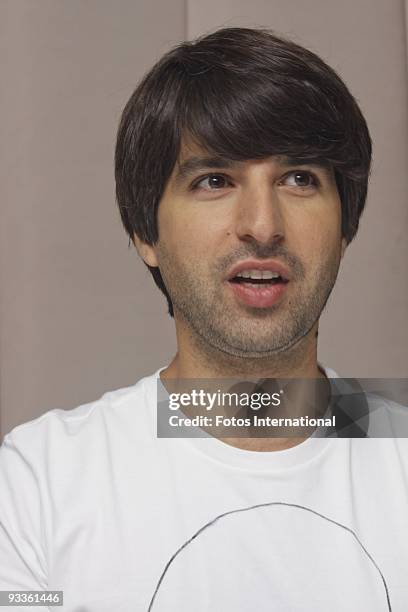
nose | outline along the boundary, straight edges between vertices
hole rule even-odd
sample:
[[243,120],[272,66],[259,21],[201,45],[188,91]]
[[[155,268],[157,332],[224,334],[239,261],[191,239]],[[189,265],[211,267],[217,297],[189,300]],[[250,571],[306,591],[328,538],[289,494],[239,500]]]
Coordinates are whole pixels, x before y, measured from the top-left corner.
[[264,183],[246,187],[242,192],[236,209],[237,213],[235,219],[235,231],[239,239],[248,242],[253,241],[265,245],[269,245],[283,240],[285,236],[285,227],[282,206],[275,188],[270,182],[265,181]]

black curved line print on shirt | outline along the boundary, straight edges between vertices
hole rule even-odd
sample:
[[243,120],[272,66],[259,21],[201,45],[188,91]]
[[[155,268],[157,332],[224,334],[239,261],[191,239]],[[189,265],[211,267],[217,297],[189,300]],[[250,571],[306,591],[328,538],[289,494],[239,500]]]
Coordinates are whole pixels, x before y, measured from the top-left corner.
[[[148,612],[155,612],[156,608],[157,597],[162,586],[164,580],[176,558],[209,529],[217,523],[233,515],[243,514],[263,508],[280,507],[288,509],[295,509],[312,515],[342,530],[351,536],[358,550],[363,553],[368,565],[374,569],[380,581],[384,598],[383,607],[381,603],[381,609],[385,612],[392,612],[389,591],[385,578],[375,560],[362,543],[354,531],[348,527],[310,508],[298,504],[282,502],[268,502],[237,509],[220,514],[202,527],[175,552],[166,564],[159,579],[155,589],[148,608]],[[351,612],[346,603],[345,612]]]

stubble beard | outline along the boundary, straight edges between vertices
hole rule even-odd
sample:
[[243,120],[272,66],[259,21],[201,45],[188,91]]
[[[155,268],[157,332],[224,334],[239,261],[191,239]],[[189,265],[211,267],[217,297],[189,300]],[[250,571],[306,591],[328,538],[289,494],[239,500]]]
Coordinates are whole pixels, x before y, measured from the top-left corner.
[[299,343],[311,330],[320,317],[334,286],[339,269],[340,257],[336,252],[323,264],[311,280],[307,280],[303,273],[298,273],[289,283],[287,295],[275,305],[270,308],[262,309],[239,305],[232,296],[226,297],[227,289],[219,278],[217,287],[191,268],[177,262],[176,266],[174,256],[170,257],[166,250],[160,248],[160,270],[167,289],[172,301],[175,317],[182,321],[189,330],[193,340],[203,350],[214,357],[220,352],[227,356],[248,359],[272,358],[283,354]]

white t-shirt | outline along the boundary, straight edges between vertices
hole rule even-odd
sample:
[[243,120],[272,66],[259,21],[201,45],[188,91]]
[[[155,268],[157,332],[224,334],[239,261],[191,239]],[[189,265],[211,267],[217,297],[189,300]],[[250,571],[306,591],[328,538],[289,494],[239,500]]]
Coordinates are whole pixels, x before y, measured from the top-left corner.
[[[0,590],[64,590],[64,606],[55,609],[70,612],[328,612],[407,612],[408,608],[408,439],[311,438],[287,451],[257,452],[234,448],[214,438],[170,439],[156,437],[156,381],[162,368],[136,385],[104,394],[99,400],[67,411],[56,409],[13,429],[5,438],[0,453]],[[11,610],[27,610],[31,607],[5,607]]]

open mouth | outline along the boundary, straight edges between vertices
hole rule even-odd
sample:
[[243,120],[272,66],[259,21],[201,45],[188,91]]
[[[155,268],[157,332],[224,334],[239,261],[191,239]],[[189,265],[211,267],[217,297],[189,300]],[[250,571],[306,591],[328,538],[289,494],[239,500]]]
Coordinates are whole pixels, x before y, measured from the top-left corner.
[[269,286],[284,283],[288,283],[288,280],[283,278],[279,275],[269,278],[256,278],[237,276],[233,277],[229,282],[236,284],[247,284],[251,286],[261,285],[265,286]]
[[273,306],[278,303],[285,292],[290,279],[284,277],[279,271],[267,270],[258,270],[252,269],[250,270],[243,270],[230,278],[228,280],[229,285],[238,301],[249,306],[257,308],[268,308]]

